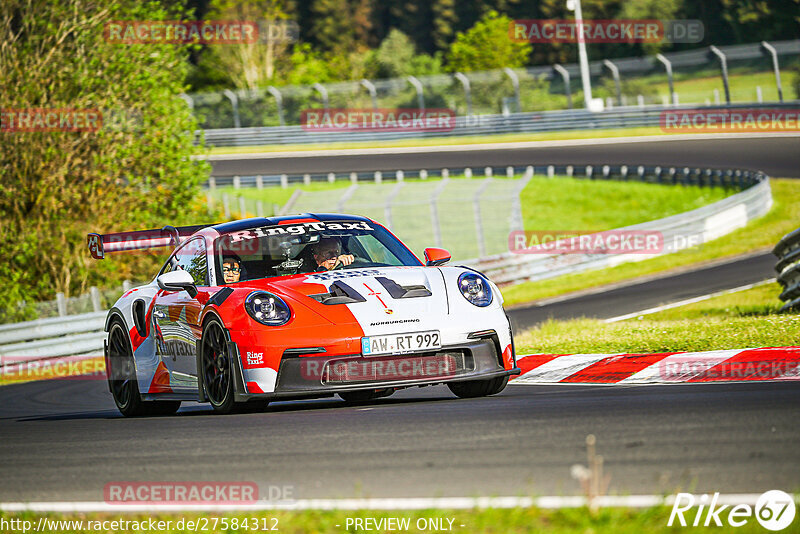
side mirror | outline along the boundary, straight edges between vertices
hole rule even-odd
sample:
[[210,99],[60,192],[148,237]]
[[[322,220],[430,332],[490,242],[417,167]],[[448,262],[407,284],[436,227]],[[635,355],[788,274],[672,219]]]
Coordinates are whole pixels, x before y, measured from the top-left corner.
[[448,262],[451,258],[451,254],[447,250],[439,248],[427,248],[424,250],[424,254],[426,261],[426,266],[437,266],[442,265]]
[[193,279],[190,273],[184,270],[174,270],[158,276],[157,281],[159,288],[168,291],[187,291],[192,299],[196,296],[198,292]]

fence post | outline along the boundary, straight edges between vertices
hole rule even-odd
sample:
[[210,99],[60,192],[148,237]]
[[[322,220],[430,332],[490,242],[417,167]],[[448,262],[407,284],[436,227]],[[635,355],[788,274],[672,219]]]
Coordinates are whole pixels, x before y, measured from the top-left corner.
[[421,180],[427,180],[428,176],[428,173],[426,169],[421,169],[419,173],[419,176]]
[[257,175],[256,178],[256,186],[259,190],[263,189],[263,176],[261,175]]
[[356,172],[351,172],[350,175],[350,180],[352,184],[356,184],[358,181],[358,176]]
[[214,211],[214,201],[213,197],[211,193],[207,193],[206,197],[207,201],[207,209],[210,213]]
[[481,196],[487,187],[491,184],[492,180],[491,175],[487,175],[487,177],[475,192],[473,198],[473,207],[475,223],[478,252],[478,257],[481,258],[487,255],[483,230],[480,205]]
[[420,81],[414,76],[407,76],[407,81],[413,85],[415,89],[417,94],[418,106],[420,111],[424,111],[425,107],[423,91],[423,87]]
[[727,63],[725,54],[718,48],[714,45],[710,46],[710,51],[715,55],[716,55],[720,62],[721,70],[725,93],[726,104],[730,104],[731,102],[728,76]]
[[311,181],[311,179],[310,174],[304,174],[303,177],[303,181],[304,185],[310,185]]
[[265,217],[263,201],[259,200],[257,202],[257,215],[260,217]]
[[240,176],[237,175],[233,177],[233,185],[234,189],[240,189],[241,187],[241,180]]
[[674,87],[673,76],[672,64],[664,55],[659,53],[660,54],[656,54],[656,59],[662,63],[665,67],[668,79],[668,85],[669,87],[670,99],[674,105],[678,102],[676,102]]
[[621,106],[622,104],[621,85],[620,80],[619,71],[616,65],[608,59],[604,59],[603,64],[612,74],[613,79],[615,84],[617,105]]
[[96,286],[90,286],[90,292],[92,307],[94,312],[102,311],[101,309],[100,292]]
[[467,167],[464,171],[464,177],[467,178],[471,179],[473,175],[472,170],[471,168]]
[[239,196],[238,199],[240,216],[242,219],[247,218],[246,210],[245,199],[243,196]]
[[214,176],[213,175],[209,177],[209,189],[211,190],[215,190],[216,188],[216,180]]
[[373,83],[366,79],[362,79],[359,83],[367,89],[370,95],[372,103],[373,110],[377,111],[377,96],[376,89]]
[[230,209],[229,197],[227,193],[224,193],[222,198],[223,202],[224,215],[226,219],[226,220],[230,220],[231,216]]
[[234,128],[241,128],[240,116],[239,115],[238,96],[234,92],[229,89],[224,89],[223,93],[231,102],[233,112]]
[[514,89],[516,105],[517,105],[517,112],[521,112],[521,106],[520,91],[519,80],[517,75],[511,68],[505,67],[503,70],[510,79],[512,83]]
[[280,184],[282,188],[287,188],[288,186],[288,175],[286,174],[281,174],[280,177]]
[[450,179],[444,176],[447,169],[443,169],[443,178],[431,195],[430,200],[431,220],[432,228],[434,235],[434,242],[437,247],[442,247],[442,239],[440,225],[439,221],[437,204],[438,198],[446,186]]
[[469,80],[464,74],[460,72],[456,72],[454,75],[455,78],[460,81],[464,89],[467,107],[467,116],[473,116],[473,111],[471,93],[471,88]]
[[285,126],[285,121],[283,111],[283,102],[282,95],[278,89],[270,85],[267,87],[267,91],[274,97],[276,102],[280,126]]
[[565,94],[567,99],[568,109],[572,109],[573,107],[571,94],[570,81],[570,76],[568,71],[562,65],[558,64],[554,64],[553,67],[555,71],[559,73],[562,77],[565,87]]
[[549,165],[547,168],[547,177],[550,178],[554,178],[555,174],[555,169],[553,165]]
[[330,183],[334,183],[336,178],[335,173],[331,173],[333,172],[327,174],[327,181]]
[[514,167],[512,166],[507,166],[506,169],[506,177],[509,178],[513,178],[514,174]]
[[493,171],[492,167],[485,167],[484,172],[484,176],[488,178],[488,177],[492,177],[493,173]]
[[381,184],[382,182],[382,175],[381,171],[375,171],[374,174],[374,180],[375,184]]
[[775,48],[766,41],[762,41],[761,45],[771,56],[773,69],[774,71],[779,100],[781,102],[783,102],[783,95],[780,74],[777,52]]
[[329,109],[328,93],[325,87],[321,84],[317,82],[313,84],[312,88],[317,91],[320,95],[323,101],[323,106],[326,113],[328,113]]

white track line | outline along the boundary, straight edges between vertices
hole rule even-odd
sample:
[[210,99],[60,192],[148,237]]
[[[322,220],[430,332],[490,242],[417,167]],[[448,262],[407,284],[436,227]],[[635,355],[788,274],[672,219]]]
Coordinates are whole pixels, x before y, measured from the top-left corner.
[[[261,501],[253,504],[160,504],[156,503],[121,505],[111,505],[104,502],[18,502],[0,503],[0,509],[4,512],[164,512],[193,511],[199,512],[273,510],[395,510],[514,508],[536,507],[550,509],[583,507],[587,505],[586,497],[579,496],[559,496],[525,497],[510,496],[506,497],[472,497],[337,499],[305,499],[288,502]],[[626,496],[605,496],[597,498],[596,504],[602,507],[646,508],[660,505],[671,506],[675,500],[676,496],[648,495],[630,495]],[[721,494],[717,500],[718,504],[755,504],[761,494]]]
[[679,301],[639,311],[610,318],[604,320],[605,323],[612,323],[636,317],[643,315],[647,315],[674,308],[703,301],[715,297],[746,290],[763,285],[774,282],[776,278],[772,278],[762,281],[734,288]]
[[755,134],[742,133],[728,134],[661,135],[583,139],[569,139],[565,140],[467,144],[400,147],[337,149],[322,149],[252,153],[200,155],[192,156],[192,159],[204,159],[210,161],[292,158],[308,158],[315,157],[426,153],[439,152],[465,152],[507,150],[530,148],[545,148],[596,145],[679,141],[713,139],[723,139],[779,137],[800,137],[800,132],[766,132]]

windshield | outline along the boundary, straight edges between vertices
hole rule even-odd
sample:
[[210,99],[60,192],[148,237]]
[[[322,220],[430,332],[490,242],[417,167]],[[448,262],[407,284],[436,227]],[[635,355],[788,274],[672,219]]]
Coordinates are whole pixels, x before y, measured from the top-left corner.
[[215,242],[215,261],[220,285],[262,278],[354,268],[399,266],[421,266],[419,260],[399,241],[389,232],[381,226],[371,222],[357,221],[316,221],[292,224],[260,226],[221,235]]

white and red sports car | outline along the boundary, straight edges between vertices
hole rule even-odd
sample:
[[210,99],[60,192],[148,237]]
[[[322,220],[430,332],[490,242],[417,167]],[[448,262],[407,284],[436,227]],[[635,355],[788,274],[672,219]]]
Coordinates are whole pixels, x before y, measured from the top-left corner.
[[445,383],[458,397],[477,397],[501,392],[512,374],[518,374],[510,325],[497,287],[482,274],[466,267],[443,266],[451,257],[444,249],[425,249],[425,265],[385,227],[365,217],[333,214],[306,214],[287,217],[255,218],[203,227],[168,228],[124,234],[89,234],[89,249],[96,259],[114,251],[178,244],[151,283],[126,291],[110,310],[104,327],[108,333],[105,354],[110,389],[119,410],[126,416],[175,412],[183,401],[209,402],[220,413],[263,408],[270,400],[339,396],[348,401],[364,401],[392,394],[396,389]]

